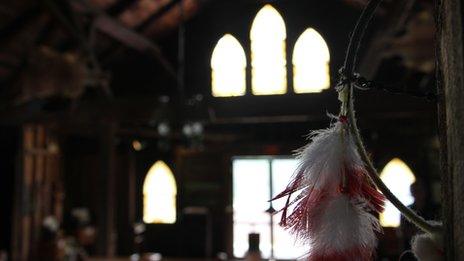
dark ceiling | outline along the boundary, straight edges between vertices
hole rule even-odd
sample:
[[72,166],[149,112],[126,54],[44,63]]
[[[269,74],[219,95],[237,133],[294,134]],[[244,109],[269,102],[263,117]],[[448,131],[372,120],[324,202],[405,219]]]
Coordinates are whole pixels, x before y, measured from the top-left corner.
[[[254,16],[265,3],[270,3],[282,14],[287,26],[287,47],[292,48],[298,36],[308,27],[313,27],[327,40],[331,54],[332,83],[336,82],[350,32],[365,2],[357,0],[300,1],[294,0],[267,1],[261,0],[106,0],[19,0],[15,1],[3,1],[0,5],[0,90],[3,94],[0,116],[3,122],[18,122],[57,119],[64,121],[69,120],[70,107],[75,122],[91,122],[98,118],[115,118],[119,121],[134,124],[143,124],[168,118],[178,121],[199,120],[212,124],[294,121],[303,122],[325,118],[325,112],[335,112],[338,105],[335,92],[330,90],[320,94],[296,95],[290,93],[281,97],[255,97],[251,96],[229,99],[214,99],[210,93],[210,55],[218,39],[225,33],[231,33],[243,44],[249,60],[249,32]],[[360,72],[368,78],[396,86],[395,91],[423,94],[434,91],[434,70],[424,65],[433,59],[433,48],[416,48],[428,45],[433,37],[433,25],[427,24],[430,13],[431,1],[402,1],[386,1],[379,10],[361,51],[362,57],[359,63]],[[63,90],[41,90],[39,84],[57,76],[45,68],[43,72],[35,72],[38,76],[35,89],[29,90],[19,86],[34,58],[46,53],[48,58],[61,56],[86,64],[85,77],[89,83],[102,88],[89,88],[70,99],[78,101],[65,104],[50,102],[50,98]],[[360,110],[373,117],[410,117],[404,115],[431,113],[435,110],[434,103],[399,95],[383,95],[377,91],[362,94]],[[429,14],[422,19],[424,11]],[[72,82],[70,75],[67,82]],[[26,97],[28,91],[33,93]]]

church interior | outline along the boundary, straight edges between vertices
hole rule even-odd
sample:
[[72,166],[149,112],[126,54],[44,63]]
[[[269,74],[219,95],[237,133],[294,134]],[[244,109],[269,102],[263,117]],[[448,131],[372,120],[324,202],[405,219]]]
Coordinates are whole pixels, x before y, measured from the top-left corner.
[[[0,260],[296,260],[308,250],[278,224],[286,200],[269,201],[286,186],[298,163],[295,152],[307,144],[310,131],[328,128],[341,107],[336,88],[351,32],[368,0],[327,0],[323,1],[275,0],[17,0],[0,2]],[[385,0],[378,7],[359,50],[356,72],[379,85],[356,89],[356,114],[364,143],[381,179],[400,200],[428,220],[442,220],[442,188],[436,59],[436,13],[434,1]],[[400,258],[410,247],[410,239],[418,230],[406,221],[388,201],[378,217],[382,228],[373,260],[417,260]]]

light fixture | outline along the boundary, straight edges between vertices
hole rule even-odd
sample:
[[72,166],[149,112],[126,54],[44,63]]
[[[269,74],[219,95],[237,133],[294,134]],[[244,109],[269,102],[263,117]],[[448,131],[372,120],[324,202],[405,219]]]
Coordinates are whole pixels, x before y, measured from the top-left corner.
[[162,122],[158,124],[157,129],[159,135],[163,137],[165,137],[169,135],[170,131],[170,127],[168,123],[166,122]]
[[133,140],[132,142],[132,146],[135,151],[141,151],[143,148],[143,144],[138,140]]

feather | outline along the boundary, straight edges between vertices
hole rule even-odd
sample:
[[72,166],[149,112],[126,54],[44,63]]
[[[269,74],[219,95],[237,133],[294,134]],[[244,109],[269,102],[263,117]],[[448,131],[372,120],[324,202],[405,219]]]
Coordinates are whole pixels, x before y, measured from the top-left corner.
[[314,228],[310,241],[311,248],[307,258],[310,260],[344,260],[348,261],[357,260],[370,260],[372,256],[377,243],[376,234],[381,228],[377,218],[367,211],[367,202],[360,198],[356,198],[350,199],[349,196],[341,194],[332,200],[322,209],[318,219],[313,221],[319,225]]
[[431,236],[427,234],[421,234],[414,236],[411,243],[412,251],[419,261],[438,261],[445,260],[444,253],[443,249],[439,246],[437,244]]
[[[287,201],[282,211],[281,226],[291,231],[300,242],[310,245],[311,249],[307,256],[308,260],[370,260],[376,245],[376,239],[375,232],[380,230],[377,219],[369,212],[373,211],[378,212],[383,211],[384,196],[373,187],[368,177],[368,173],[357,151],[353,140],[349,132],[346,118],[341,118],[328,129],[314,131],[309,135],[310,143],[297,152],[299,163],[295,172],[288,186],[272,200],[287,196]],[[290,207],[293,207],[291,214],[287,213]],[[296,197],[291,197],[295,193],[299,193]]]

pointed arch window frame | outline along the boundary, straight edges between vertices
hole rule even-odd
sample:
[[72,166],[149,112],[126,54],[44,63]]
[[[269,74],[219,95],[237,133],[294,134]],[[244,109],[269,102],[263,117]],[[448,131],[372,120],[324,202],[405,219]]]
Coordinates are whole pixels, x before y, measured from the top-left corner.
[[159,160],[152,164],[145,176],[142,187],[143,199],[142,201],[143,205],[143,212],[142,214],[144,223],[149,224],[174,224],[177,220],[177,183],[174,174],[169,166],[163,160]]
[[330,51],[326,41],[318,31],[311,27],[309,27],[299,35],[293,49],[292,56],[293,88],[294,92],[298,94],[307,93],[318,93],[329,88],[331,83],[330,74]]
[[[396,157],[392,159],[385,165],[380,174],[380,177],[386,185],[399,199],[403,204],[408,205],[412,204],[415,200],[411,194],[410,187],[416,180],[416,176],[410,167],[401,159]],[[387,200],[384,211],[380,215],[379,219],[380,223],[383,227],[400,227],[401,213]]]
[[211,70],[212,96],[217,97],[229,97],[242,96],[246,94],[246,75],[247,61],[245,51],[241,43],[231,34],[224,34],[218,41],[212,52],[210,64]]
[[285,21],[280,13],[270,4],[267,4],[260,9],[253,20],[250,31],[251,80],[251,90],[253,95],[281,95],[288,92],[287,79],[287,33]]
[[[214,72],[212,62],[214,54],[219,43],[224,37],[229,36],[233,37],[240,46],[241,51],[246,52],[242,44],[231,34],[225,34],[218,41],[213,49],[211,57],[211,92],[213,97],[226,97],[272,95],[283,95],[291,93],[297,94],[306,94],[319,93],[330,88],[331,81],[330,64],[330,49],[327,42],[321,34],[315,28],[311,27],[306,28],[298,37],[291,52],[287,49],[287,39],[286,24],[284,19],[280,12],[269,3],[259,9],[252,21],[250,29],[249,64],[245,53],[244,70],[245,74],[240,76],[240,93],[230,93],[225,92],[216,96],[213,90]],[[318,62],[314,64],[305,63],[295,64],[295,48],[303,49],[302,53],[319,53],[316,51],[307,51],[317,45],[320,53],[324,54],[318,58]],[[272,31],[272,37],[277,36],[275,43],[273,48],[268,48],[270,41],[266,39],[259,41],[254,40],[258,30],[264,27],[264,36],[267,32]],[[256,56],[266,57],[266,49],[275,49],[267,57],[260,62]],[[298,47],[302,39],[307,38],[308,32],[312,39],[303,41],[306,46]],[[266,26],[261,20],[270,19],[274,25]],[[260,54],[256,55],[256,50],[259,50],[263,45],[265,50]],[[269,64],[273,64],[270,57],[276,57],[281,56],[273,59],[279,61],[270,67]],[[248,82],[247,78],[250,71],[251,87]],[[276,83],[272,88],[268,88],[267,82],[271,84]],[[308,69],[316,73],[307,73]],[[287,62],[292,62],[289,68]],[[292,81],[289,81],[288,77],[292,77]],[[260,44],[259,42],[265,43],[265,45]],[[289,56],[290,61],[286,61]],[[280,42],[281,46],[277,47],[280,44],[276,42]],[[260,64],[264,64],[262,68]]]

